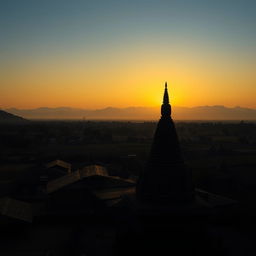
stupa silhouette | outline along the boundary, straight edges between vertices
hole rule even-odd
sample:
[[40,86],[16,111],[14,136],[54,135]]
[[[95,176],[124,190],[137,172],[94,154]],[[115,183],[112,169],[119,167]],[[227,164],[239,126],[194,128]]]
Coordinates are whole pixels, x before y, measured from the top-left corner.
[[175,126],[171,116],[171,106],[169,102],[169,98],[167,86],[166,82],[163,99],[163,103],[161,107],[161,117],[158,123],[155,133],[148,162],[145,169],[140,175],[136,191],[138,201],[142,203],[165,204],[170,204],[176,202],[187,202],[193,200],[194,191],[191,174],[189,170],[184,163],[180,148]]

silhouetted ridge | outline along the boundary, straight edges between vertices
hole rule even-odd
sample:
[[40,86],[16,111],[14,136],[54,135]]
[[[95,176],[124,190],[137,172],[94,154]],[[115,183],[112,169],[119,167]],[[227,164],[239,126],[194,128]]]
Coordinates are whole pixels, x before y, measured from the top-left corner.
[[12,114],[2,110],[0,110],[0,122],[23,122],[27,121],[27,120],[23,118]]
[[[158,118],[159,108],[157,107],[144,107],[110,108],[96,109],[96,110],[72,108],[66,107],[61,107],[57,108],[48,108],[26,109],[17,109],[13,108],[7,109],[4,111],[29,119],[82,119],[117,120],[153,120]],[[232,108],[221,106],[212,106],[190,107],[186,107],[172,106],[173,117],[177,120],[256,120],[256,109],[242,108],[238,107]]]

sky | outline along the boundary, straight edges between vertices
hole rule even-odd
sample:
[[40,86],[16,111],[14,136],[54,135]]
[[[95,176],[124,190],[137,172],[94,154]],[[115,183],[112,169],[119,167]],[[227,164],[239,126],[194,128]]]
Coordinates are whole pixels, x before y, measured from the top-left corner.
[[164,81],[168,82],[171,103],[176,106],[224,105],[230,107],[238,106],[256,108],[256,72],[256,1],[218,0],[109,0],[43,0],[0,0],[0,108],[27,108],[67,106],[92,109],[108,107],[149,106],[157,106],[161,104],[164,85]]

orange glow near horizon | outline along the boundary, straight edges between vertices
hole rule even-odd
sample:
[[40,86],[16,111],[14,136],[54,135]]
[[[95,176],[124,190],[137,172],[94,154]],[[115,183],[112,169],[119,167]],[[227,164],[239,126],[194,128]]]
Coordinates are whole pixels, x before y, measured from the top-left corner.
[[78,108],[94,109],[108,107],[153,106],[161,105],[164,86],[164,81],[168,82],[171,105],[191,107],[202,105],[224,105],[228,107],[238,106],[256,108],[255,96],[256,92],[256,80],[252,66],[253,63],[229,63],[224,55],[220,62],[217,57],[212,56],[205,61],[204,56],[197,56],[186,54],[181,55],[170,53],[149,54],[145,51],[139,54],[136,50],[134,54],[124,53],[113,55],[111,59],[99,56],[93,61],[89,61],[86,55],[74,58],[68,57],[61,59],[57,56],[38,57],[32,61],[14,62],[8,67],[2,70],[1,83],[1,108],[9,108],[13,107],[20,108],[55,107],[66,106]]

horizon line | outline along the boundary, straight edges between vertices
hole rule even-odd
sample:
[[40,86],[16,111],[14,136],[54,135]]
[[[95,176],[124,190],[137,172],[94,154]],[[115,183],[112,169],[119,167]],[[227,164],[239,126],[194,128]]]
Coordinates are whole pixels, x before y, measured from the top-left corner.
[[[138,108],[158,108],[162,105],[160,103],[159,106],[127,106],[123,107],[109,106],[94,108],[78,107],[66,106],[62,106],[52,107],[48,106],[32,107],[28,108],[12,107],[7,107],[1,108],[0,106],[0,110],[16,109],[19,110],[26,110],[45,109],[52,109],[67,108],[71,109],[90,110],[97,110],[113,108],[116,109]],[[228,106],[217,104],[215,105],[204,105],[188,106],[172,105],[172,107],[187,108],[209,107],[222,107],[231,109],[240,108],[251,109],[256,110],[256,107],[250,107],[237,105],[235,106]]]

